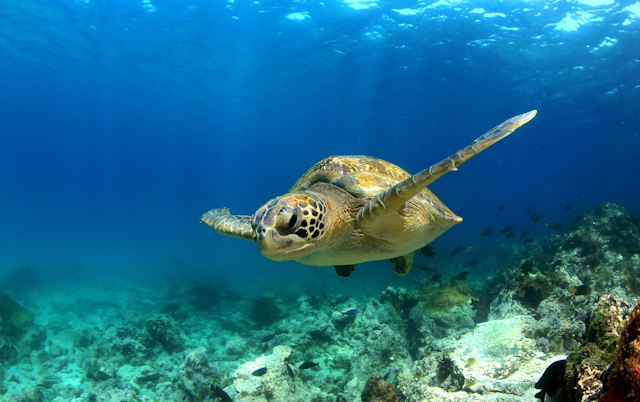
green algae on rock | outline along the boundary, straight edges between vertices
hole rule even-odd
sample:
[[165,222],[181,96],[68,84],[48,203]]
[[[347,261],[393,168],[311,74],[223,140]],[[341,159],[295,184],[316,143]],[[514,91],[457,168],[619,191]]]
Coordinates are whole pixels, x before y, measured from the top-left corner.
[[448,312],[454,307],[463,305],[468,303],[471,298],[472,290],[470,286],[463,282],[457,282],[452,284],[448,284],[440,288],[434,287],[426,287],[422,289],[421,294],[424,299],[426,304],[426,308],[428,312]]
[[33,324],[34,318],[34,314],[23,307],[6,294],[2,294],[0,297],[0,330],[2,334],[13,340],[20,339],[26,332],[27,328]]
[[272,292],[266,292],[256,299],[253,304],[251,314],[251,319],[256,323],[260,325],[266,326],[270,325],[283,318],[284,314],[283,301],[279,296]]

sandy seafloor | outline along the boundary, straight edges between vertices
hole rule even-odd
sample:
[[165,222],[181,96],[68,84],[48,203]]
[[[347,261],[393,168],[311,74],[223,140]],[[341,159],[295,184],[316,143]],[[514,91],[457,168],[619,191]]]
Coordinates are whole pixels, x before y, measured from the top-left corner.
[[[471,276],[453,280],[449,275],[439,279],[428,273],[409,287],[390,287],[376,295],[351,296],[332,292],[310,295],[284,291],[233,292],[202,280],[159,279],[154,283],[111,278],[101,281],[39,281],[37,286],[28,286],[30,276],[38,274],[27,269],[15,272],[2,299],[0,351],[3,401],[215,401],[228,396],[235,401],[391,401],[393,397],[373,399],[363,394],[367,379],[379,374],[399,401],[532,401],[537,390],[533,386],[548,366],[579,348],[587,339],[587,328],[591,311],[604,296],[613,297],[626,313],[632,308],[640,291],[638,243],[640,236],[640,220],[629,216],[624,208],[609,203],[581,215],[572,226],[509,248],[511,255],[482,283]],[[299,368],[305,362],[319,363],[311,368]]]

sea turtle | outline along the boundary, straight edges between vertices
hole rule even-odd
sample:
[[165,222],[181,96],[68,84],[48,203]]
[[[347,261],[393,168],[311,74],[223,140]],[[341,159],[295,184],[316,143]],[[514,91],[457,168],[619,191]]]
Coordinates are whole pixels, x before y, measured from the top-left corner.
[[399,275],[407,274],[412,264],[414,251],[420,249],[462,220],[440,201],[426,186],[509,134],[533,118],[537,113],[533,111],[513,117],[492,129],[453,155],[412,176],[396,165],[377,158],[365,156],[332,156],[318,162],[299,179],[286,194],[270,200],[252,215],[231,215],[227,208],[214,209],[204,214],[200,219],[220,234],[251,240],[257,243],[260,251],[267,258],[278,261],[294,260],[306,265],[321,266],[335,266],[337,274],[344,277],[350,276],[358,263],[377,260],[390,259]]

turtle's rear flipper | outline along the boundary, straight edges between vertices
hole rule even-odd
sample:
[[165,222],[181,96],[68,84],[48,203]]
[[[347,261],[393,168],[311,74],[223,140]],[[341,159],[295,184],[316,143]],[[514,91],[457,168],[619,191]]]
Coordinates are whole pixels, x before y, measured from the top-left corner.
[[406,255],[397,257],[390,259],[390,261],[394,264],[395,270],[398,275],[403,276],[407,274],[410,270],[412,266],[413,258],[413,252]]
[[355,271],[356,267],[357,266],[353,264],[351,265],[337,265],[335,266],[336,272],[337,275],[343,277],[349,277]]
[[251,224],[252,216],[242,215],[231,215],[228,208],[218,208],[209,211],[202,216],[200,222],[204,222],[218,233],[223,235],[255,241],[256,236]]
[[427,186],[443,175],[453,170],[469,159],[510,134],[533,118],[538,113],[534,110],[527,113],[513,117],[500,124],[481,136],[465,147],[449,157],[401,182],[372,198],[360,209],[357,215],[357,221],[360,227],[367,233],[369,228],[375,228],[379,219],[383,218],[396,211],[410,199],[416,195]]

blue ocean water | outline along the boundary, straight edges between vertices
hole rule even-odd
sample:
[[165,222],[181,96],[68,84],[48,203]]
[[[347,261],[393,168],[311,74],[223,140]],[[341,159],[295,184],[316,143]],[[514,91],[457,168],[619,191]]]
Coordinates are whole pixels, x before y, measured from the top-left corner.
[[[548,254],[526,255],[529,246],[538,248],[585,212],[610,201],[623,207],[634,217],[640,216],[640,3],[636,0],[503,1],[457,0],[329,0],[321,1],[225,0],[1,0],[0,9],[0,396],[19,400],[213,400],[212,391],[243,397],[237,379],[296,385],[294,390],[330,400],[357,400],[369,375],[379,374],[418,401],[422,392],[445,392],[428,379],[438,368],[436,352],[451,351],[452,364],[480,379],[478,398],[504,393],[509,400],[533,400],[533,385],[550,363],[576,350],[585,338],[587,318],[601,291],[615,293],[610,302],[623,312],[638,293],[637,222],[610,205],[581,221],[582,233],[569,239],[557,237]],[[350,278],[339,278],[333,268],[266,260],[252,243],[219,235],[198,220],[210,208],[229,207],[232,213],[250,215],[268,200],[285,192],[311,165],[330,155],[371,155],[416,173],[450,155],[502,121],[536,108],[538,115],[518,131],[428,187],[464,221],[433,242],[434,258],[415,253],[415,267],[407,276],[398,277],[388,260],[361,264]],[[185,385],[192,362],[198,361],[207,399]],[[540,286],[516,302],[500,293],[517,274],[519,290]],[[491,300],[504,301],[494,319],[488,319]],[[497,232],[515,225],[513,238]],[[496,231],[491,236],[478,236],[488,227]],[[492,369],[493,355],[504,372]],[[283,372],[278,382],[272,366]]]
[[513,225],[535,237],[548,234],[543,225],[530,222],[527,207],[542,216],[542,223],[571,222],[578,214],[605,202],[616,202],[637,216],[640,211],[638,184],[640,137],[640,2],[604,0],[536,1],[387,1],[357,0],[314,2],[295,1],[59,0],[51,2],[4,0],[0,6],[0,270],[5,278],[20,269],[48,272],[43,277],[97,279],[112,277],[143,281],[186,276],[215,278],[228,286],[303,287],[310,292],[320,280],[349,292],[376,290],[413,280],[421,271],[399,279],[388,262],[363,264],[349,281],[337,278],[332,268],[306,267],[293,262],[277,263],[262,258],[254,244],[217,235],[197,220],[210,208],[227,206],[236,214],[252,214],[264,201],[286,192],[296,179],[317,161],[331,154],[362,154],[380,157],[414,173],[449,155],[506,118],[537,108],[538,116],[519,131],[429,187],[465,221],[434,242],[437,263],[447,270],[449,253],[455,246],[479,246],[479,258],[490,258],[509,245],[504,237],[477,238],[480,230]]

